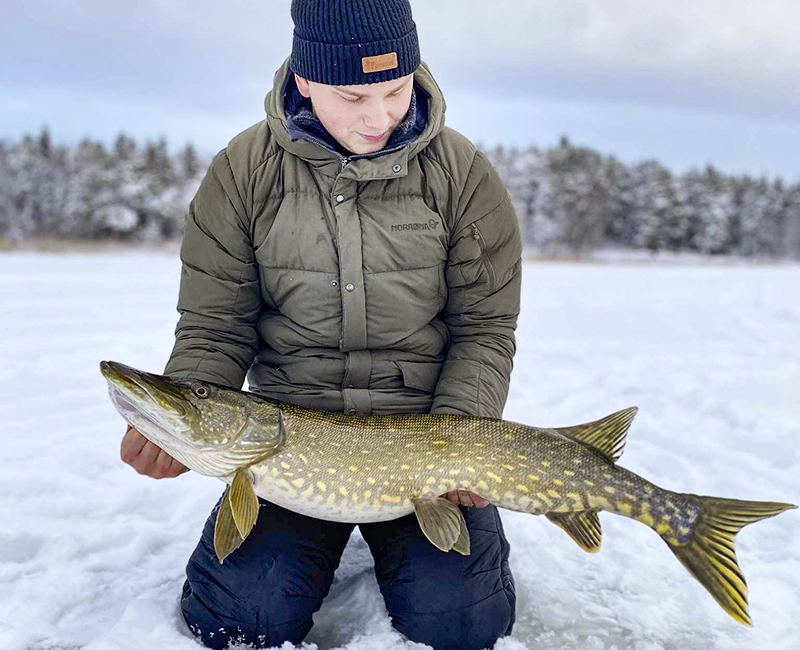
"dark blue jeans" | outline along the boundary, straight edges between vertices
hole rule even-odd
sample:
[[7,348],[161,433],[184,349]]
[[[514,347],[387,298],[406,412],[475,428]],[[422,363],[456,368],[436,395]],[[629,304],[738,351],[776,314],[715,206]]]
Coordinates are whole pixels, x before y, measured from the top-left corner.
[[[354,525],[316,520],[262,500],[256,526],[241,547],[220,564],[213,551],[213,534],[219,502],[208,518],[199,544],[189,560],[182,598],[182,611],[189,628],[208,648],[225,649],[230,639],[257,647],[269,647],[289,641],[298,645],[312,628],[312,614],[318,610],[329,589],[336,569]],[[508,566],[509,548],[496,507],[490,505],[485,508],[462,508],[470,532],[471,556],[440,552],[423,536],[414,514],[393,521],[361,525],[361,531],[373,555],[377,580],[394,627],[412,640],[430,645],[436,650],[491,648],[499,637],[510,634],[515,616],[514,582]]]

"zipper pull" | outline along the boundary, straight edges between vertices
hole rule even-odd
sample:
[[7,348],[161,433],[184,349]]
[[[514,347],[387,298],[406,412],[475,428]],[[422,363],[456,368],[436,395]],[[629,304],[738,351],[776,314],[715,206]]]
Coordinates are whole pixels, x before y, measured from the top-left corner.
[[473,236],[475,240],[479,241],[481,240],[481,236],[478,230],[477,226],[474,222],[471,224],[472,232]]
[[344,170],[346,166],[349,162],[348,158],[344,157],[341,157],[341,170],[339,171],[344,171]]

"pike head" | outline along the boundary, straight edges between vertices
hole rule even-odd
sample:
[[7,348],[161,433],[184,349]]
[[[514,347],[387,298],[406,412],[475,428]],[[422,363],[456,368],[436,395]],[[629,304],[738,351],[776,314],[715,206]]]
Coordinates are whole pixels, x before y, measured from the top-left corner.
[[189,379],[175,379],[140,371],[113,361],[101,361],[100,368],[108,383],[111,400],[124,419],[149,440],[185,465],[202,474],[219,477],[227,476],[275,453],[284,443],[279,409],[273,404],[256,396],[210,383]]

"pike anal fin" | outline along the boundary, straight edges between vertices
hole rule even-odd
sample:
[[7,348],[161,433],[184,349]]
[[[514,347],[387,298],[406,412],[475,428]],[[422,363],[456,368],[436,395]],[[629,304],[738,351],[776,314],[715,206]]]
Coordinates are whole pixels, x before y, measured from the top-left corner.
[[445,552],[455,550],[463,555],[468,555],[470,551],[469,544],[469,533],[463,515],[456,504],[441,496],[436,498],[414,499],[413,502],[416,515],[422,531],[430,542],[439,549]]
[[597,508],[583,511],[567,513],[547,513],[546,517],[553,523],[561,528],[584,550],[588,552],[597,552],[600,548],[602,537],[602,531]]

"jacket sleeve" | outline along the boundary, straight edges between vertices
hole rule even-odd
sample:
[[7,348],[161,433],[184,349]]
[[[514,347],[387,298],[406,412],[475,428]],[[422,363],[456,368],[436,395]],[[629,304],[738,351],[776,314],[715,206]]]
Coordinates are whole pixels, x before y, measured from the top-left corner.
[[240,389],[257,351],[258,341],[256,326],[262,303],[257,270],[244,201],[235,180],[227,154],[224,150],[216,156],[190,205],[181,248],[182,271],[177,309],[181,315],[176,330],[174,347],[164,373],[176,377],[191,377]]
[[518,221],[509,196],[499,176],[483,153],[477,152],[458,202],[446,270],[449,297],[442,317],[450,332],[450,346],[435,391],[431,413],[455,413],[500,418],[506,401],[515,346],[514,332],[520,307],[521,267],[521,243]]

